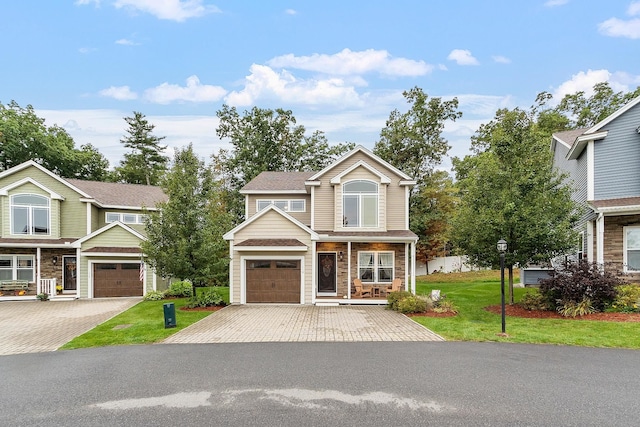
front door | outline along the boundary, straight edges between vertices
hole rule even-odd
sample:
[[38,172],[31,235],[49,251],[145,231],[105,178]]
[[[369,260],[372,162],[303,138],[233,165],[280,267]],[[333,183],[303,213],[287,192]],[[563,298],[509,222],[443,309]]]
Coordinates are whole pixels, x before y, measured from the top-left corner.
[[77,278],[76,271],[77,273],[76,264],[76,256],[63,256],[63,291],[76,291],[77,287]]
[[317,295],[323,296],[337,296],[337,280],[336,257],[336,253],[325,253],[319,252],[317,255]]

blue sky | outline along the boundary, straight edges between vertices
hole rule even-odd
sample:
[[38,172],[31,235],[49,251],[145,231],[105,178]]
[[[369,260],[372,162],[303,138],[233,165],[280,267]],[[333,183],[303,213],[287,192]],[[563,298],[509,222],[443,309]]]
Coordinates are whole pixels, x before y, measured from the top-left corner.
[[31,104],[48,125],[62,125],[73,137],[77,145],[92,143],[109,159],[112,167],[118,163],[125,149],[119,142],[127,126],[123,118],[138,110],[147,116],[170,150],[192,143],[203,160],[229,144],[216,138],[217,112],[225,102],[242,112],[253,107],[290,109],[308,132],[323,130],[331,143],[354,142],[372,148],[391,110],[408,108],[401,91],[418,86],[431,96],[459,99],[464,118],[447,126],[444,135],[452,145],[451,156],[468,155],[470,137],[482,123],[491,119],[498,108],[530,107],[541,90],[553,93],[556,99],[582,89],[588,94],[594,83],[607,80],[615,90],[630,91],[640,85],[640,0],[589,1],[569,0],[398,0],[394,1],[212,0],[79,0],[37,1],[4,1],[0,8],[4,39],[0,70],[0,103],[16,101],[23,106]]

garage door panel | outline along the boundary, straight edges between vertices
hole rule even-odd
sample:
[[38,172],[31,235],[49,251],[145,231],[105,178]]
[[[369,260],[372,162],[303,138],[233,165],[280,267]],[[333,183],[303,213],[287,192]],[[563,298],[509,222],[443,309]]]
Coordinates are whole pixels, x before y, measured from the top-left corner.
[[143,293],[143,285],[139,278],[139,264],[133,263],[95,263],[93,271],[94,274],[93,279],[94,297],[114,297],[141,296]]
[[300,303],[300,287],[301,279],[300,260],[252,260],[246,264],[246,303]]

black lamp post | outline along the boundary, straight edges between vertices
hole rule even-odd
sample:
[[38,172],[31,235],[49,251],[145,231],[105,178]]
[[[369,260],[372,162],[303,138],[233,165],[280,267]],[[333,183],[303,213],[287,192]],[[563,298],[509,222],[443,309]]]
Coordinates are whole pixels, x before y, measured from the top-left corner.
[[500,239],[497,243],[497,250],[499,251],[500,257],[501,283],[501,303],[502,325],[502,334],[506,334],[505,309],[505,286],[504,275],[505,253],[507,250],[507,243],[504,239]]

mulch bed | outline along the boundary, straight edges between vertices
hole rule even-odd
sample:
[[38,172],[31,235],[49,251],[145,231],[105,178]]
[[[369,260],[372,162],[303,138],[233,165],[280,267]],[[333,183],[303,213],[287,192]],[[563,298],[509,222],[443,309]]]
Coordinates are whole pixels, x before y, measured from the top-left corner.
[[216,311],[221,309],[225,307],[226,306],[219,306],[199,307],[191,308],[185,307],[184,306],[180,308],[180,310],[185,311]]
[[[516,304],[505,306],[505,313],[507,316],[527,318],[550,319],[579,320],[607,321],[618,322],[640,322],[640,313],[595,313],[583,316],[578,316],[574,318],[570,317],[564,317],[553,311],[530,311],[523,308]],[[493,306],[485,307],[485,310],[497,314],[501,314],[501,305],[495,305]]]

